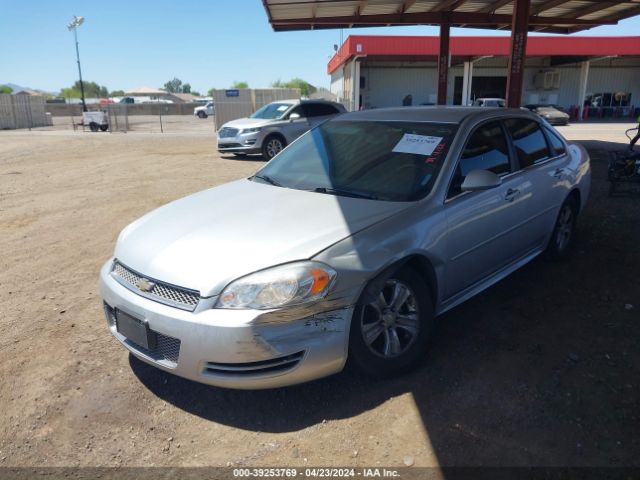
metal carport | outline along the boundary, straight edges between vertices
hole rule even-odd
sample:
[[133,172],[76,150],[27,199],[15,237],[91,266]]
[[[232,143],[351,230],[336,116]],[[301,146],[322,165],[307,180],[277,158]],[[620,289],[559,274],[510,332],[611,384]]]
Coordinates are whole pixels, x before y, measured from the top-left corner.
[[449,52],[449,27],[464,27],[498,29],[511,29],[511,36],[507,83],[507,104],[511,107],[520,107],[523,81],[523,70],[528,31],[569,34],[598,26],[616,24],[619,20],[640,14],[640,0],[617,1],[601,0],[493,0],[489,1],[469,0],[262,0],[270,23],[275,31],[382,26],[421,25],[440,25],[440,43],[438,63],[438,104],[445,104],[446,98]]

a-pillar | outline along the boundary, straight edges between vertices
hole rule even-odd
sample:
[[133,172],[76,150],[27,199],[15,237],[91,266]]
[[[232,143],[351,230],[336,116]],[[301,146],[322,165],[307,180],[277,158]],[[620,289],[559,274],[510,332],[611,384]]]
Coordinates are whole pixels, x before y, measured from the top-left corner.
[[438,61],[438,80],[437,103],[439,105],[445,105],[447,102],[447,87],[448,77],[450,42],[450,25],[448,23],[440,25],[440,45]]
[[522,99],[526,46],[528,34],[530,5],[531,0],[515,0],[513,9],[511,41],[511,49],[508,66],[507,91],[507,106],[514,108],[520,107]]

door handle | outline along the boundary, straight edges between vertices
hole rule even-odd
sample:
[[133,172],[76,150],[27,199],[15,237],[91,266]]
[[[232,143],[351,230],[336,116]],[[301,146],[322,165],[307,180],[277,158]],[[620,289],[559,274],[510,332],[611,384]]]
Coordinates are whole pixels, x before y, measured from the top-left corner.
[[515,189],[509,188],[505,194],[504,199],[509,202],[511,202],[519,195],[520,191],[519,189]]

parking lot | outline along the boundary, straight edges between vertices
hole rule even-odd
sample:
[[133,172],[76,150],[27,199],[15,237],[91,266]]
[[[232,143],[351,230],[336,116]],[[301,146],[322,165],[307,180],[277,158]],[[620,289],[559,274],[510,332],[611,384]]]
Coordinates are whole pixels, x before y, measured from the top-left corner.
[[579,220],[574,256],[558,265],[539,258],[494,287],[442,316],[436,339],[420,368],[405,376],[383,382],[357,378],[347,372],[309,384],[269,391],[234,391],[200,385],[163,373],[134,359],[108,333],[97,288],[99,267],[111,255],[119,230],[145,212],[184,195],[250,175],[264,163],[260,158],[219,156],[211,122],[185,116],[196,128],[183,127],[177,118],[171,135],[145,132],[121,134],[91,133],[62,128],[0,132],[0,325],[2,329],[0,377],[0,466],[309,466],[478,466],[640,466],[640,357],[640,194],[608,198],[606,176],[607,150],[624,147],[624,131],[630,124],[585,124],[559,128],[568,139],[582,141],[593,157],[593,182],[590,203]]

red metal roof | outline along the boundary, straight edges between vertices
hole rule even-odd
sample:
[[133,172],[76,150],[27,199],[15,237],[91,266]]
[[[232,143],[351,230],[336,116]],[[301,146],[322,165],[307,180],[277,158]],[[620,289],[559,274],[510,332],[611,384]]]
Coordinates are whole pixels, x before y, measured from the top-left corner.
[[[375,56],[385,60],[392,60],[396,57],[410,57],[414,60],[418,57],[437,57],[439,50],[439,36],[349,36],[344,43],[328,63],[328,73],[331,74],[355,55]],[[626,37],[589,37],[529,36],[527,41],[526,56],[574,56],[578,57],[619,56],[640,56],[640,36]],[[490,55],[497,56],[508,56],[510,49],[510,37],[465,37],[451,37],[450,50],[452,56],[469,57]]]

